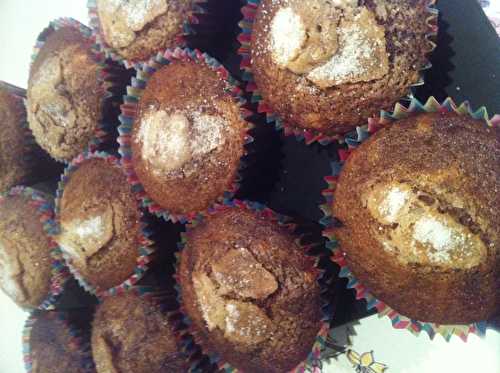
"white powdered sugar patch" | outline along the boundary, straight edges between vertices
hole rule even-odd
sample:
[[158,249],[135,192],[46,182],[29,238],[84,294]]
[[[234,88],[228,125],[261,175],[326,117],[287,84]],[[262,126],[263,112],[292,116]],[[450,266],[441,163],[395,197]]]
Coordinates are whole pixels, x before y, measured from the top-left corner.
[[279,10],[273,19],[271,25],[271,34],[270,32],[271,41],[270,45],[272,54],[275,61],[279,65],[284,66],[296,57],[306,39],[306,32],[305,27],[299,15],[295,13],[291,7],[287,7]]
[[108,14],[112,14],[119,11],[123,18],[122,19],[131,30],[135,31],[140,31],[148,23],[154,20],[158,16],[167,11],[167,1],[163,0],[108,0],[104,2]]
[[445,224],[432,217],[423,216],[415,222],[413,237],[414,240],[422,244],[427,244],[432,246],[432,249],[426,251],[428,259],[436,263],[444,263],[448,262],[452,259],[451,256],[456,250],[461,248],[464,244],[464,237],[456,232]]
[[387,193],[384,199],[380,204],[378,208],[380,213],[387,221],[391,223],[395,222],[397,216],[400,211],[406,203],[408,199],[408,192],[403,190],[398,187],[394,187]]
[[170,174],[176,171],[188,172],[182,167],[190,162],[199,160],[208,154],[219,149],[225,142],[224,133],[228,123],[223,117],[196,112],[188,114],[177,112],[170,114],[163,110],[151,110],[146,114],[141,122],[136,142],[142,142],[142,158],[154,166],[153,172],[160,174]]
[[104,228],[103,220],[101,216],[96,216],[94,217],[83,221],[76,225],[75,232],[81,239],[85,239],[91,237],[98,237],[104,234],[105,226]]
[[229,333],[234,333],[236,330],[236,325],[238,322],[240,315],[240,314],[235,304],[230,303],[226,303],[225,307],[227,314],[225,318],[225,326],[226,326],[225,330]]

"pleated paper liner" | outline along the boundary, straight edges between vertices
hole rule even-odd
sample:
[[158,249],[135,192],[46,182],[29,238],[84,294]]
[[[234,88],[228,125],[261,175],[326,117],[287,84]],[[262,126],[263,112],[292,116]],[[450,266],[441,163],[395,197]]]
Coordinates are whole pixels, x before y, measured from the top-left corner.
[[[104,111],[108,103],[113,97],[112,89],[116,84],[114,77],[122,72],[107,64],[106,65],[104,54],[96,48],[95,38],[93,37],[91,29],[79,22],[71,18],[60,18],[51,22],[47,28],[41,32],[37,39],[31,58],[31,64],[33,64],[37,57],[40,50],[43,46],[47,37],[53,32],[65,27],[69,27],[79,30],[80,32],[89,43],[89,49],[100,69],[99,74],[97,78],[100,84],[100,90],[98,94],[101,99],[101,120],[99,120],[95,129],[93,135],[88,144],[88,150],[91,151],[101,150],[101,147],[112,140],[112,132],[115,127],[104,119],[105,115]],[[59,162],[68,163],[67,160],[54,158]]]
[[64,262],[61,251],[54,239],[54,236],[57,231],[57,227],[54,218],[54,204],[51,197],[41,192],[31,188],[22,186],[17,186],[8,191],[4,195],[0,195],[0,205],[6,197],[22,196],[29,199],[29,204],[36,210],[44,231],[48,237],[51,260],[51,272],[50,289],[48,294],[44,301],[38,307],[38,309],[45,310],[54,309],[56,302],[60,296],[68,279],[71,277],[69,271]]
[[82,331],[75,326],[70,320],[70,311],[47,311],[35,310],[30,315],[25,323],[22,335],[22,343],[23,359],[26,373],[33,373],[33,361],[31,343],[31,334],[34,324],[42,317],[47,317],[51,319],[60,322],[62,327],[67,329],[70,336],[68,343],[71,348],[75,348],[81,351],[84,356],[82,360],[82,370],[89,373],[95,373],[95,369],[91,351],[89,338],[85,338]]
[[325,226],[324,235],[328,240],[327,245],[333,252],[331,259],[341,267],[339,276],[348,279],[347,287],[356,291],[356,299],[365,299],[368,309],[376,308],[379,317],[387,316],[395,329],[406,329],[416,335],[423,331],[427,333],[431,339],[437,334],[442,335],[447,342],[455,335],[466,341],[469,334],[473,333],[481,336],[485,334],[486,326],[486,321],[467,325],[445,325],[414,320],[400,314],[382,301],[374,297],[366,287],[358,281],[347,265],[344,255],[335,238],[331,207],[338,178],[344,162],[348,159],[350,152],[383,126],[387,125],[396,120],[402,119],[419,113],[440,112],[453,112],[463,115],[468,115],[475,119],[483,121],[489,126],[498,126],[500,122],[500,116],[495,116],[490,120],[486,110],[483,106],[474,112],[467,101],[457,106],[450,97],[440,104],[434,97],[430,97],[425,104],[413,97],[408,107],[396,103],[393,113],[382,111],[379,119],[371,118],[368,124],[347,135],[345,139],[348,149],[339,149],[339,156],[340,162],[332,162],[332,175],[325,178],[328,188],[322,192],[327,203],[321,206],[324,216],[321,222]]
[[250,150],[248,145],[255,140],[249,133],[254,126],[246,120],[252,113],[244,106],[246,102],[236,80],[230,76],[229,72],[215,59],[198,50],[176,48],[172,50],[168,49],[162,54],[158,55],[137,71],[137,77],[132,79],[131,86],[127,87],[127,94],[124,98],[120,119],[119,136],[118,141],[120,145],[121,162],[126,172],[133,191],[141,201],[143,206],[157,216],[173,222],[185,222],[196,217],[199,211],[194,211],[186,215],[172,213],[163,208],[148,196],[137,176],[132,161],[132,133],[140,99],[150,77],[160,68],[176,61],[195,61],[204,64],[214,70],[226,83],[227,92],[233,97],[240,108],[241,118],[247,122],[247,129],[241,133],[245,146],[245,152],[240,162],[239,171],[231,184],[217,202],[231,198],[239,188],[241,180],[241,171],[248,166],[245,161]]
[[[256,84],[253,76],[251,54],[251,38],[253,25],[257,9],[262,0],[247,0],[246,5],[242,7],[243,20],[239,24],[241,32],[237,39],[241,45],[238,51],[241,58],[241,62],[240,67],[243,72],[243,80],[247,83],[246,89],[251,95],[251,102],[257,104],[257,112],[266,114],[266,122],[274,125],[277,130],[282,130],[286,137],[293,135],[300,141],[304,141],[307,146],[317,141],[322,145],[327,145],[334,141],[343,137],[342,135],[329,135],[323,134],[315,130],[298,128],[291,123],[284,120],[269,107],[263,99],[261,94]],[[435,7],[436,0],[424,0],[426,5],[428,32],[426,36],[428,44],[428,49],[427,54],[431,53],[436,46],[433,40],[436,37],[438,29],[437,23],[438,15],[438,11]],[[424,71],[432,67],[431,63],[427,60],[426,64],[421,68],[419,80],[410,87],[410,92],[408,98],[413,97],[413,89],[424,84]]]
[[[139,69],[144,65],[148,63],[148,58],[144,61],[132,61],[124,58],[113,48],[105,41],[99,18],[97,7],[97,0],[88,0],[87,4],[90,21],[90,25],[98,47],[105,55],[107,58],[124,65],[127,69],[132,68]],[[203,22],[208,13],[207,5],[208,1],[206,0],[193,0],[192,8],[182,26],[182,30],[176,37],[175,45],[169,46],[169,48],[181,47],[185,47],[187,43],[186,38],[196,35],[196,26]],[[148,57],[152,58],[158,53],[163,52],[160,50]]]
[[[318,278],[321,290],[322,305],[321,308],[323,314],[319,331],[309,354],[306,359],[298,364],[291,372],[296,373],[300,373],[312,371],[316,372],[320,371],[322,364],[321,359],[323,355],[327,356],[330,350],[327,340],[330,330],[330,322],[332,317],[331,308],[327,296],[326,298],[328,278],[326,271],[318,266],[319,261],[319,257],[316,253],[312,253],[315,243],[305,244],[303,241],[304,236],[297,235],[296,243],[301,247],[308,256],[316,256],[316,266],[320,271]],[[297,230],[298,226],[292,222],[289,218],[279,214],[259,203],[239,200],[226,201],[224,204],[216,204],[206,212],[206,216],[216,215],[216,214],[229,209],[240,209],[255,212],[261,217],[267,220],[278,224],[295,234]],[[201,340],[199,339],[198,332],[193,326],[183,307],[181,289],[177,284],[178,299],[184,318],[189,330],[195,341],[218,367],[221,371],[228,372],[242,372],[225,361],[224,361],[213,351],[209,351],[205,350]],[[178,266],[181,253],[187,241],[187,237],[189,232],[203,221],[204,216],[200,213],[196,218],[190,221],[186,228],[186,233],[181,233],[181,240],[178,245],[179,251],[176,255],[177,258],[176,271]],[[196,364],[193,364],[191,372],[198,372]],[[178,276],[176,272],[175,278],[178,284]]]
[[[141,231],[140,236],[136,239],[137,245],[137,264],[132,275],[120,284],[109,289],[103,289],[88,282],[72,264],[71,257],[62,250],[62,254],[69,269],[80,285],[88,292],[94,295],[98,298],[122,293],[134,285],[141,279],[148,269],[148,263],[152,260],[155,250],[153,243],[150,238],[152,233],[148,228],[148,224],[141,211]],[[78,169],[81,164],[90,159],[97,158],[103,159],[111,165],[121,168],[120,161],[115,157],[103,152],[83,152],[69,163],[60,178],[56,195],[55,206],[56,218],[60,213],[60,202],[66,185],[69,181],[73,173]]]

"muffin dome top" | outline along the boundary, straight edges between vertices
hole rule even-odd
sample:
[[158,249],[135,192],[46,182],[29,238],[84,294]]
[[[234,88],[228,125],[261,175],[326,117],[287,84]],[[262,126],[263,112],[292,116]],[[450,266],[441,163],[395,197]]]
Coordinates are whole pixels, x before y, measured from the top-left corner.
[[318,273],[311,258],[307,258],[297,245],[292,234],[275,223],[257,217],[254,212],[229,209],[210,217],[188,232],[187,242],[181,254],[180,275],[183,303],[202,339],[202,344],[217,352],[234,367],[250,371],[262,370],[272,372],[281,372],[291,369],[305,359],[311,350],[316,335],[319,331],[320,311],[319,287],[317,281]]
[[335,230],[352,270],[374,294],[398,311],[417,320],[451,324],[484,320],[500,310],[496,294],[500,280],[500,262],[499,187],[500,143],[498,130],[469,117],[451,113],[432,113],[401,120],[379,131],[354,151],[345,164],[336,189],[333,212],[342,224]]
[[103,99],[102,86],[99,78],[100,67],[90,49],[92,44],[91,40],[82,34],[78,27],[64,26],[56,30],[52,28],[45,31],[45,41],[31,67],[28,84],[27,97],[28,122],[37,142],[55,159],[68,161],[84,150],[93,137],[102,113],[101,100]]
[[330,1],[320,0],[309,1],[290,0],[263,0],[259,5],[254,21],[251,42],[252,70],[256,84],[264,102],[282,118],[294,126],[330,134],[346,131],[362,122],[382,108],[387,108],[407,93],[410,86],[419,80],[419,71],[426,63],[425,55],[432,47],[426,38],[429,28],[426,22],[428,17],[424,2],[411,0],[402,1],[390,0],[363,1],[343,0]]
[[103,158],[90,158],[81,163],[69,176],[59,201],[58,218],[60,225],[60,232],[56,239],[72,264],[78,271],[84,279],[94,286],[106,290],[118,285],[132,275],[137,264],[138,251],[140,244],[139,240],[141,236],[140,210],[122,169],[118,165],[112,164]]

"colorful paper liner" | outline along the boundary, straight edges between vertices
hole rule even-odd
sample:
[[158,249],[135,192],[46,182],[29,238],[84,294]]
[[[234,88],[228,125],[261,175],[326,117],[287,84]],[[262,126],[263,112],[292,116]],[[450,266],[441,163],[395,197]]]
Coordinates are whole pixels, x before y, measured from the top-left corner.
[[230,199],[239,188],[241,180],[241,171],[247,166],[245,159],[249,152],[248,145],[254,141],[253,137],[248,133],[254,126],[245,119],[252,115],[251,111],[244,107],[246,101],[242,95],[242,91],[237,82],[217,60],[198,50],[176,48],[175,50],[168,49],[162,54],[158,55],[137,71],[137,78],[132,78],[131,85],[127,87],[127,94],[124,98],[124,103],[121,107],[121,114],[119,118],[121,124],[118,129],[119,133],[118,141],[120,145],[119,152],[122,156],[121,161],[133,190],[141,201],[143,206],[157,216],[173,222],[185,222],[194,218],[200,212],[194,211],[186,215],[172,213],[163,208],[148,196],[135,172],[132,160],[132,133],[140,99],[150,77],[161,67],[177,61],[194,61],[203,63],[216,72],[226,83],[227,93],[233,97],[239,106],[241,115],[247,124],[246,130],[242,132],[245,148],[245,152],[241,160],[239,169],[235,179],[226,191],[219,197],[219,201]]
[[64,262],[61,251],[54,239],[55,234],[57,230],[57,226],[54,220],[54,205],[50,197],[41,192],[31,188],[23,186],[17,186],[0,196],[0,205],[4,199],[10,197],[21,196],[29,200],[29,205],[36,209],[42,227],[48,238],[51,261],[51,276],[49,293],[44,301],[38,307],[38,309],[45,310],[49,310],[53,309],[56,302],[63,290],[67,280],[71,277],[69,271]]
[[[247,4],[242,9],[243,19],[239,24],[241,31],[238,40],[241,46],[238,50],[241,60],[240,68],[243,72],[243,80],[247,82],[246,89],[252,95],[251,100],[252,103],[257,103],[257,112],[266,114],[266,122],[269,124],[274,124],[277,130],[282,130],[286,137],[293,135],[300,141],[304,141],[307,146],[317,141],[322,145],[327,145],[335,140],[342,139],[342,134],[331,135],[323,134],[315,130],[299,128],[281,118],[278,114],[274,113],[271,107],[265,103],[253,77],[251,57],[251,38],[253,25],[257,9],[262,0],[247,0]],[[426,37],[429,47],[427,54],[430,54],[436,46],[434,40],[438,31],[437,21],[438,17],[438,11],[435,7],[436,0],[425,0],[428,16],[426,20],[429,30]],[[415,87],[423,85],[424,81],[423,73],[432,66],[428,60],[420,71],[420,75],[419,80],[410,87],[409,99],[413,98],[413,91]]]
[[[178,245],[179,250],[176,254],[176,273],[174,276],[177,284],[179,284],[177,269],[180,259],[181,253],[188,240],[189,231],[193,229],[197,226],[204,220],[204,216],[211,216],[230,209],[238,209],[251,211],[271,222],[277,223],[294,234],[298,226],[292,222],[290,218],[279,214],[261,204],[256,202],[244,201],[234,199],[223,204],[216,204],[205,213],[205,215],[200,214],[186,226],[186,233],[181,233],[181,240]],[[321,305],[323,315],[321,321],[321,325],[311,350],[307,358],[290,371],[292,373],[303,373],[311,371],[320,372],[322,365],[321,356],[328,356],[329,345],[327,343],[327,339],[330,332],[330,324],[332,317],[329,305],[329,301],[325,295],[327,290],[323,284],[326,273],[324,269],[320,269],[320,273],[318,279],[321,289],[322,307]],[[182,292],[179,285],[177,285],[178,299],[186,323],[190,333],[198,344],[203,347],[203,343],[199,339],[198,332],[190,320],[183,306],[182,299]],[[217,364],[220,370],[227,372],[242,372],[224,361],[215,353],[210,353],[204,351],[210,358],[212,362]],[[314,244],[303,245],[302,241],[303,237],[299,235],[296,240],[297,245],[303,249],[307,254]],[[316,266],[319,270],[319,256],[316,259]],[[192,366],[191,372],[197,372],[196,366]]]
[[[31,65],[35,61],[41,48],[44,46],[47,35],[64,27],[70,27],[79,30],[84,37],[89,40],[90,50],[96,62],[100,68],[98,79],[100,86],[100,90],[97,94],[101,97],[102,109],[101,118],[98,122],[93,135],[88,145],[88,150],[93,151],[99,150],[101,146],[112,138],[113,125],[106,122],[103,118],[105,102],[113,96],[111,89],[115,84],[113,81],[113,77],[116,73],[113,68],[106,64],[104,54],[100,52],[96,49],[95,39],[92,34],[92,30],[78,21],[71,18],[59,18],[50,22],[48,27],[38,36],[31,58]],[[64,163],[70,162],[65,159],[56,158],[51,155],[55,160]]]
[[341,267],[339,276],[348,279],[347,287],[356,291],[356,299],[364,299],[367,303],[367,309],[376,308],[379,317],[388,316],[394,328],[399,329],[407,329],[417,336],[421,331],[425,331],[432,340],[436,334],[442,335],[447,342],[454,335],[459,336],[462,340],[466,341],[469,334],[473,333],[481,336],[485,334],[486,326],[486,321],[467,325],[444,325],[414,320],[400,314],[382,301],[374,297],[364,285],[359,282],[347,266],[344,255],[335,238],[335,230],[332,224],[333,220],[331,207],[336,186],[342,167],[352,150],[358,146],[383,126],[398,120],[421,113],[438,112],[453,112],[463,115],[468,115],[477,120],[481,120],[491,127],[500,125],[500,116],[497,115],[490,119],[484,106],[474,112],[467,101],[457,106],[450,97],[440,104],[434,97],[430,97],[425,104],[413,97],[408,107],[397,103],[393,112],[382,111],[380,119],[369,119],[368,124],[348,134],[345,139],[348,149],[339,149],[339,162],[332,162],[332,175],[325,178],[328,188],[322,192],[327,203],[320,207],[325,215],[321,222],[325,227],[323,234],[328,239],[327,246],[333,253],[331,259]]
[[[127,69],[132,68],[139,69],[149,61],[130,61],[124,58],[113,48],[107,44],[102,32],[97,9],[97,0],[88,0],[87,4],[91,27],[98,47],[104,53],[106,57],[125,66]],[[186,46],[186,37],[197,34],[193,26],[202,23],[200,16],[208,14],[207,7],[207,0],[193,0],[192,8],[182,26],[182,30],[176,38],[176,45],[172,45],[170,48]],[[153,58],[154,52],[149,58]],[[156,52],[161,54],[161,51]]]
[[[140,223],[141,229],[141,233],[137,240],[138,242],[138,251],[137,264],[132,275],[122,283],[109,289],[103,289],[89,283],[72,264],[70,256],[65,253],[63,248],[61,248],[62,254],[69,269],[75,278],[85,290],[99,298],[110,296],[122,293],[137,283],[144,275],[148,268],[148,264],[152,259],[152,255],[155,250],[151,238],[152,233],[148,228],[147,222],[141,211],[141,219]],[[80,165],[91,159],[99,158],[104,160],[111,165],[121,168],[120,161],[115,157],[103,152],[83,152],[69,163],[61,176],[56,194],[55,206],[56,218],[59,219],[60,215],[60,204],[64,191],[65,187],[71,178],[72,174],[78,169]],[[60,229],[60,223],[58,220],[58,232]],[[139,204],[136,208],[140,209]]]
[[94,364],[89,341],[84,341],[80,330],[76,328],[69,322],[67,312],[57,311],[33,311],[30,315],[25,323],[22,335],[22,343],[23,359],[26,373],[32,373],[32,368],[33,360],[31,354],[31,345],[30,343],[31,331],[35,323],[36,323],[40,316],[48,316],[56,318],[62,323],[62,325],[68,329],[70,336],[69,344],[74,346],[87,355],[82,362],[82,366],[85,371],[89,373],[95,372]]

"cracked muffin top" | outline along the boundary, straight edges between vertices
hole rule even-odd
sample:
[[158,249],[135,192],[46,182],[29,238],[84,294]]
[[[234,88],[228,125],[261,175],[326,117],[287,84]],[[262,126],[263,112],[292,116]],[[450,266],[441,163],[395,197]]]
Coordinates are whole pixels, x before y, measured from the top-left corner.
[[285,228],[254,212],[236,208],[230,208],[210,216],[187,232],[187,243],[181,253],[178,278],[181,287],[183,304],[203,347],[218,354],[233,367],[247,371],[281,372],[290,370],[307,358],[320,327],[320,290],[317,280],[318,272],[311,257],[306,256],[296,242],[296,237]]
[[[22,195],[8,195],[2,197],[0,201],[0,288],[19,306],[29,308],[37,308],[48,296],[50,291],[52,262],[50,238],[45,231],[40,220],[40,215],[36,207],[30,204],[32,198]],[[47,197],[50,202],[51,197]]]
[[136,62],[146,60],[160,51],[177,46],[179,37],[183,34],[183,25],[188,19],[193,7],[194,0],[96,0],[96,7],[102,36],[107,45],[114,49],[120,56],[129,61]]
[[85,149],[93,137],[97,128],[102,115],[102,83],[99,76],[100,72],[100,67],[91,51],[92,40],[84,36],[79,29],[67,25],[56,30],[52,26],[44,31],[45,41],[31,67],[28,84],[27,99],[28,122],[38,144],[57,160],[69,161]]
[[251,66],[256,85],[265,103],[282,118],[296,128],[313,130],[325,134],[345,133],[356,126],[364,123],[368,117],[378,114],[381,109],[387,109],[409,92],[409,87],[419,81],[419,72],[426,64],[426,55],[434,46],[425,38],[430,29],[426,22],[430,15],[427,10],[425,0],[262,0],[257,9],[251,37]]
[[105,298],[102,303],[98,305],[93,323],[92,334],[92,351],[98,373],[116,373],[120,372],[153,373],[186,372],[189,368],[187,357],[178,350],[175,334],[175,326],[165,313],[160,310],[160,305],[144,296],[139,295],[133,291],[129,291],[121,295]]
[[66,255],[69,262],[89,284],[102,290],[107,290],[120,284],[132,275],[137,264],[138,250],[141,245],[139,241],[141,236],[141,213],[134,196],[131,191],[125,175],[119,166],[103,158],[89,158],[82,163],[69,175],[69,179],[63,189],[59,200],[58,219],[60,231],[56,237],[57,241]]
[[92,357],[87,346],[84,345],[83,341],[87,342],[87,335],[80,330],[76,328],[70,320],[74,315],[64,312],[48,311],[50,312],[35,312],[30,318],[29,322],[32,323],[29,333],[29,350],[27,351],[31,365],[30,373],[95,373]]
[[419,115],[398,121],[379,131],[362,144],[350,155],[340,175],[333,204],[333,213],[340,223],[335,232],[350,269],[374,295],[402,314],[417,320],[448,324],[464,324],[488,319],[500,312],[500,299],[497,294],[500,287],[500,134],[498,129],[489,127],[481,121],[453,113],[432,113]]

